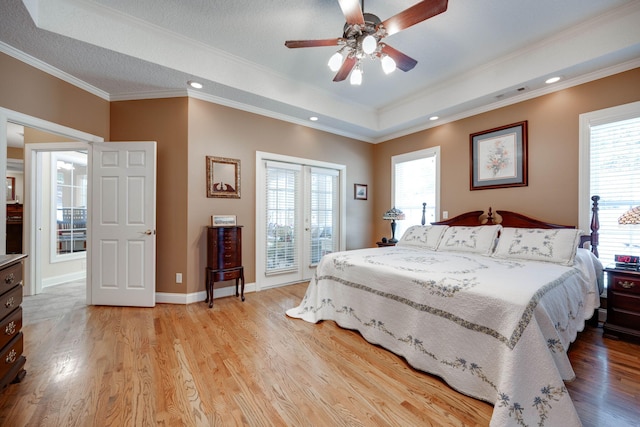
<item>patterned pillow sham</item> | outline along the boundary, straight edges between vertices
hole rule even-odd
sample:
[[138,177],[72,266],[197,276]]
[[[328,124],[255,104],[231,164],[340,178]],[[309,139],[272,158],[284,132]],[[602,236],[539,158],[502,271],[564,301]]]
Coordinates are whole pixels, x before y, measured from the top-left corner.
[[581,230],[573,229],[538,229],[516,228],[505,227],[502,231],[495,251],[493,256],[497,258],[503,258],[542,261],[556,263],[566,265],[573,265],[577,248],[580,241]]
[[435,225],[429,226],[415,225],[407,229],[397,244],[399,246],[410,246],[423,248],[432,250],[436,250],[444,232],[449,227],[445,225]]
[[491,255],[495,246],[495,242],[499,232],[503,227],[500,225],[484,225],[482,226],[465,227],[461,226],[451,226],[446,229],[437,249],[439,251],[468,252],[486,255]]

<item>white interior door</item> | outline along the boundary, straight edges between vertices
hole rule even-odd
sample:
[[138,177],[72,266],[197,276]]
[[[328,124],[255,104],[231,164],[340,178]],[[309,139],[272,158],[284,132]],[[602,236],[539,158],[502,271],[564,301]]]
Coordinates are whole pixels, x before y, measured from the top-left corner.
[[91,305],[137,306],[150,307],[155,306],[156,213],[156,142],[108,142],[92,144],[91,167],[91,205],[90,258],[89,273],[91,277]]

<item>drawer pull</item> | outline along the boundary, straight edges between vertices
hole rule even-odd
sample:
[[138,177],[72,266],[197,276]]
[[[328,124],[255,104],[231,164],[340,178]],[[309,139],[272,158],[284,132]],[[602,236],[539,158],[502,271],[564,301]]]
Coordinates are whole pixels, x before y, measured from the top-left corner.
[[15,277],[14,273],[11,273],[5,277],[5,282],[6,284],[10,284],[14,281]]
[[15,301],[14,297],[12,295],[5,303],[5,307],[8,308],[12,307],[14,305]]
[[627,289],[629,289],[635,286],[635,282],[627,281],[619,281],[618,284],[619,285],[624,288]]
[[5,361],[7,364],[11,364],[15,362],[17,358],[17,351],[16,353],[15,349],[11,349],[11,350],[7,356],[6,355]]
[[9,335],[13,335],[16,331],[16,325],[15,321],[11,321],[10,323],[6,325],[5,330],[5,334],[11,336]]

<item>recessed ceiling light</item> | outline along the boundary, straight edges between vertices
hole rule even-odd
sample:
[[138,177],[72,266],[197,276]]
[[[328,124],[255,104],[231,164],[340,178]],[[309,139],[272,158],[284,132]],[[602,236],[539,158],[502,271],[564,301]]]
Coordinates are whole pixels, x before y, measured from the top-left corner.
[[318,121],[318,117],[314,116],[312,116],[308,119],[311,121]]
[[555,77],[553,77],[546,80],[545,83],[550,84],[557,82],[562,78],[558,76]]
[[434,121],[439,119],[439,116],[434,116],[436,115],[432,116],[429,119],[429,120]]
[[204,86],[200,83],[195,81],[188,81],[189,86],[190,86],[197,89],[200,89]]

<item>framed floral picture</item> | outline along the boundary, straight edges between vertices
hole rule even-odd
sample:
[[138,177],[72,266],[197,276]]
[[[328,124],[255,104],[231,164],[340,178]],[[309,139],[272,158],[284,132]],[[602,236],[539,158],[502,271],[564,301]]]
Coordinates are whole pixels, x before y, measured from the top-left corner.
[[476,133],[470,134],[470,189],[475,190],[528,186],[527,155],[527,121],[520,122]]

